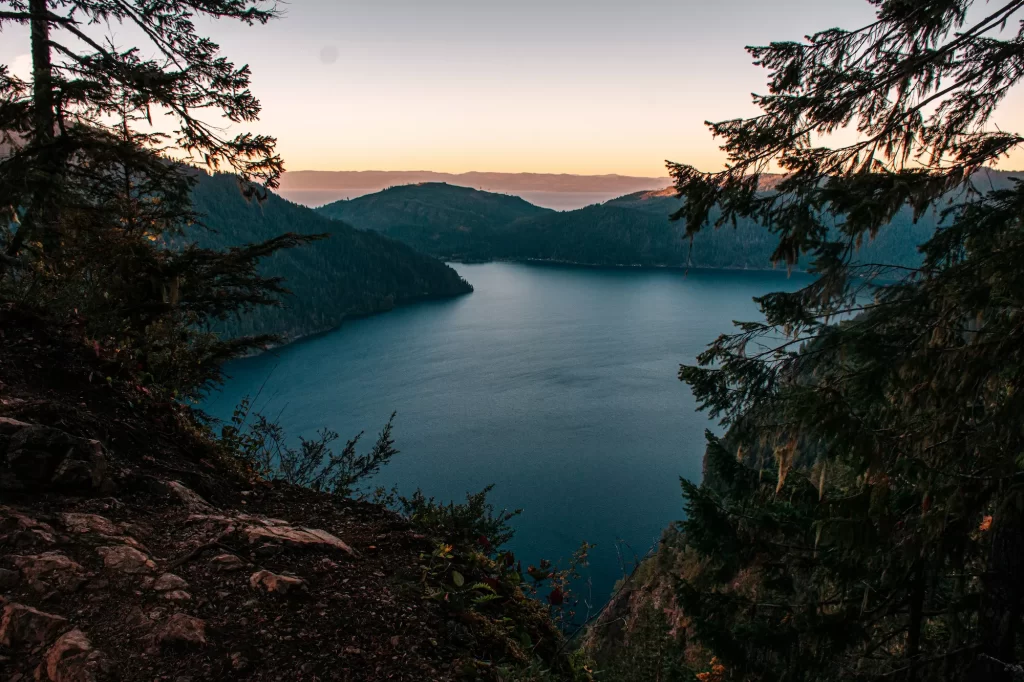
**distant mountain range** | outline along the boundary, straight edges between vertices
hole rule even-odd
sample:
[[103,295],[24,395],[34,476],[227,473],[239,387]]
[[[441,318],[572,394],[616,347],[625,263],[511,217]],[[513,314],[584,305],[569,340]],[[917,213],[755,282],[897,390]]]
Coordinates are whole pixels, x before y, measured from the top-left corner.
[[[642,191],[573,211],[560,212],[538,207],[518,198],[439,183],[400,186],[347,201],[336,202],[317,209],[322,215],[398,239],[421,251],[448,260],[477,261],[498,260],[563,262],[587,265],[659,266],[746,269],[771,269],[770,257],[778,241],[773,234],[753,221],[740,221],[737,225],[699,232],[691,244],[684,236],[685,224],[668,220],[681,203],[672,190]],[[892,227],[861,247],[857,257],[862,261],[916,266],[921,260],[916,247],[933,233],[939,221],[933,213],[914,223],[910,210],[904,210],[894,219]]]
[[441,182],[486,191],[517,195],[539,206],[561,210],[570,210],[605,201],[632,192],[662,188],[671,184],[668,177],[639,177],[616,175],[581,175],[563,174],[474,172],[455,174],[426,171],[290,171],[283,176],[279,190],[281,195],[293,201],[309,206],[319,206],[336,200],[354,198],[400,185]]
[[194,207],[204,215],[205,227],[194,227],[186,237],[205,247],[223,249],[271,238],[286,232],[330,235],[327,239],[279,252],[265,259],[260,266],[262,274],[283,277],[292,294],[284,299],[284,307],[256,309],[236,319],[223,320],[218,329],[230,335],[273,333],[290,339],[338,327],[346,319],[388,310],[401,304],[468,293],[473,289],[450,267],[401,243],[371,231],[358,230],[343,222],[329,219],[272,193],[262,202],[244,199],[235,176],[201,174],[193,193]]
[[[294,295],[287,297],[284,308],[262,309],[222,323],[222,330],[229,334],[274,333],[293,338],[337,327],[347,318],[388,310],[398,304],[468,293],[473,288],[439,259],[459,261],[542,261],[603,266],[657,266],[750,269],[771,269],[770,256],[778,240],[767,229],[750,221],[697,234],[692,244],[684,238],[684,225],[667,218],[681,205],[672,190],[639,191],[566,213],[535,205],[519,197],[443,183],[403,185],[311,210],[271,193],[262,204],[244,199],[233,176],[201,174],[192,196],[197,210],[204,214],[207,228],[196,227],[187,236],[210,248],[226,248],[269,238],[285,232],[331,235],[327,240],[280,252],[262,262],[263,273],[285,278]],[[934,211],[915,223],[909,210],[899,212],[892,225],[860,248],[857,258],[862,261],[906,265],[920,264],[919,245],[933,234],[940,221]],[[1008,187],[1020,173],[985,171],[975,179],[980,190]]]

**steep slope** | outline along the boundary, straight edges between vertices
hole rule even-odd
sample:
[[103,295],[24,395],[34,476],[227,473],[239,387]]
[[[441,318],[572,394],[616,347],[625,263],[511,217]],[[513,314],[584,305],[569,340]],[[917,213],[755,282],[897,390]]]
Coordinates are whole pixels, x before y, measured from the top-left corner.
[[347,222],[361,229],[379,232],[427,253],[446,258],[489,258],[487,246],[491,241],[493,231],[521,219],[555,212],[535,206],[518,197],[481,191],[442,183],[423,183],[395,187],[356,199],[336,202],[317,209],[321,215]]
[[179,680],[396,680],[537,679],[514,673],[533,664],[558,671],[543,680],[568,680],[561,637],[543,605],[525,596],[519,587],[499,581],[485,604],[467,604],[445,572],[457,562],[469,593],[495,563],[478,548],[423,527],[380,506],[257,478],[235,456],[201,429],[187,406],[155,400],[115,352],[84,343],[80,328],[58,328],[25,311],[0,304],[0,332],[5,352],[0,355],[0,671],[4,680],[71,682]]
[[206,248],[227,248],[245,243],[268,239],[285,232],[305,234],[329,234],[328,239],[277,253],[265,260],[261,267],[264,275],[284,277],[292,293],[280,308],[265,308],[254,311],[237,320],[225,321],[223,331],[234,334],[272,333],[292,338],[333,328],[347,318],[388,310],[397,305],[433,298],[453,296],[469,292],[473,289],[450,267],[401,243],[371,232],[357,230],[344,223],[328,219],[307,208],[289,202],[271,193],[264,202],[249,201],[243,197],[233,176],[203,174],[193,192],[193,204],[204,217],[205,228],[197,227],[187,236]]

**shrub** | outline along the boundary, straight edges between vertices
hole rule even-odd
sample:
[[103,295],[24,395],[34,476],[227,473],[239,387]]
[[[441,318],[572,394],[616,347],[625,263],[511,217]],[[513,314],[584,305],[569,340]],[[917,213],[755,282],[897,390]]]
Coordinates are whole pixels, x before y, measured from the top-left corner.
[[348,441],[337,455],[331,445],[340,438],[337,433],[327,429],[321,429],[314,440],[300,437],[298,449],[289,445],[283,428],[280,424],[253,410],[250,398],[244,398],[235,410],[229,423],[222,426],[220,442],[234,456],[242,460],[256,476],[269,480],[281,480],[296,485],[341,496],[351,496],[360,482],[373,475],[396,454],[392,432],[395,413],[391,415],[371,449],[365,454],[357,454],[356,449],[363,433]]

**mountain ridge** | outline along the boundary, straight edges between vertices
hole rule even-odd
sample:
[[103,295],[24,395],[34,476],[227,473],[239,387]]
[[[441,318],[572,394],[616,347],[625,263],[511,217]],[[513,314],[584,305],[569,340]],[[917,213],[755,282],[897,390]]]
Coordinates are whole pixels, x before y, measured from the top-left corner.
[[226,249],[246,243],[269,239],[286,232],[305,234],[329,234],[328,238],[276,253],[261,261],[260,274],[285,278],[285,286],[293,293],[282,300],[282,306],[257,308],[235,319],[222,320],[217,330],[230,335],[275,334],[289,340],[339,327],[346,319],[384,312],[402,304],[469,293],[473,288],[447,265],[400,242],[376,233],[359,230],[343,222],[332,220],[270,192],[262,202],[246,199],[239,190],[238,179],[230,175],[200,173],[192,194],[194,206],[204,217],[204,226],[191,228],[185,238],[207,248]]
[[[520,202],[510,203],[507,195],[431,183],[402,186],[350,200],[335,202],[318,208],[317,213],[348,222],[358,228],[380,232],[443,260],[475,262],[496,260],[553,262],[595,266],[691,267],[723,269],[772,269],[771,256],[776,245],[773,233],[751,220],[740,220],[733,226],[703,230],[691,240],[685,235],[685,223],[668,219],[682,204],[671,188],[639,191],[571,211],[552,211]],[[900,229],[884,230],[859,250],[861,262],[881,262],[912,267],[921,261],[916,247],[928,238],[939,223],[939,216],[929,214],[916,221],[910,209],[903,209],[891,224]],[[996,185],[1007,182],[1005,174],[990,174],[986,179]],[[461,219],[470,212],[476,217],[470,226]],[[806,269],[808,262],[800,262],[796,269]],[[441,207],[428,212],[424,206]]]

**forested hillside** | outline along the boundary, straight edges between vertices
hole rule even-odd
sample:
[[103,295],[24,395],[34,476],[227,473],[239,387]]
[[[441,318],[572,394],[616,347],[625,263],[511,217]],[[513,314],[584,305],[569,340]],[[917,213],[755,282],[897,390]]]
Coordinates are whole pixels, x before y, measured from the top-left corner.
[[474,259],[490,259],[495,230],[523,218],[555,213],[550,210],[535,206],[518,197],[488,192],[442,183],[422,183],[395,187],[356,199],[334,202],[316,210],[322,215],[347,222],[363,230],[372,230],[404,242],[419,250],[441,258]]
[[[383,233],[441,259],[473,261],[502,260],[537,260],[584,264],[756,269],[771,268],[771,256],[778,242],[777,237],[754,220],[744,218],[716,230],[704,230],[695,235],[692,244],[685,237],[685,221],[671,222],[668,217],[682,205],[672,190],[639,192],[574,211],[560,212],[536,207],[519,198],[437,183],[393,187],[380,193],[331,204],[316,210],[323,215],[343,220],[360,229]],[[911,209],[904,207],[895,214],[888,228],[861,242],[855,260],[860,262],[916,266],[922,261],[917,247],[929,238],[940,221],[940,209],[929,210],[915,222]],[[986,170],[975,179],[980,189],[1008,186],[1010,174]],[[807,267],[806,257],[797,262],[797,268]]]
[[394,306],[419,300],[458,295],[473,289],[450,267],[403,244],[372,232],[357,230],[344,223],[328,219],[307,208],[289,202],[271,193],[261,202],[244,198],[235,176],[202,174],[192,194],[195,209],[204,216],[204,226],[192,228],[187,236],[206,248],[223,249],[270,238],[286,232],[305,234],[326,234],[327,238],[290,249],[277,251],[260,263],[261,275],[283,278],[291,294],[284,297],[281,307],[264,306],[219,323],[218,328],[232,335],[275,334],[292,338],[336,327],[346,318],[388,310]]

